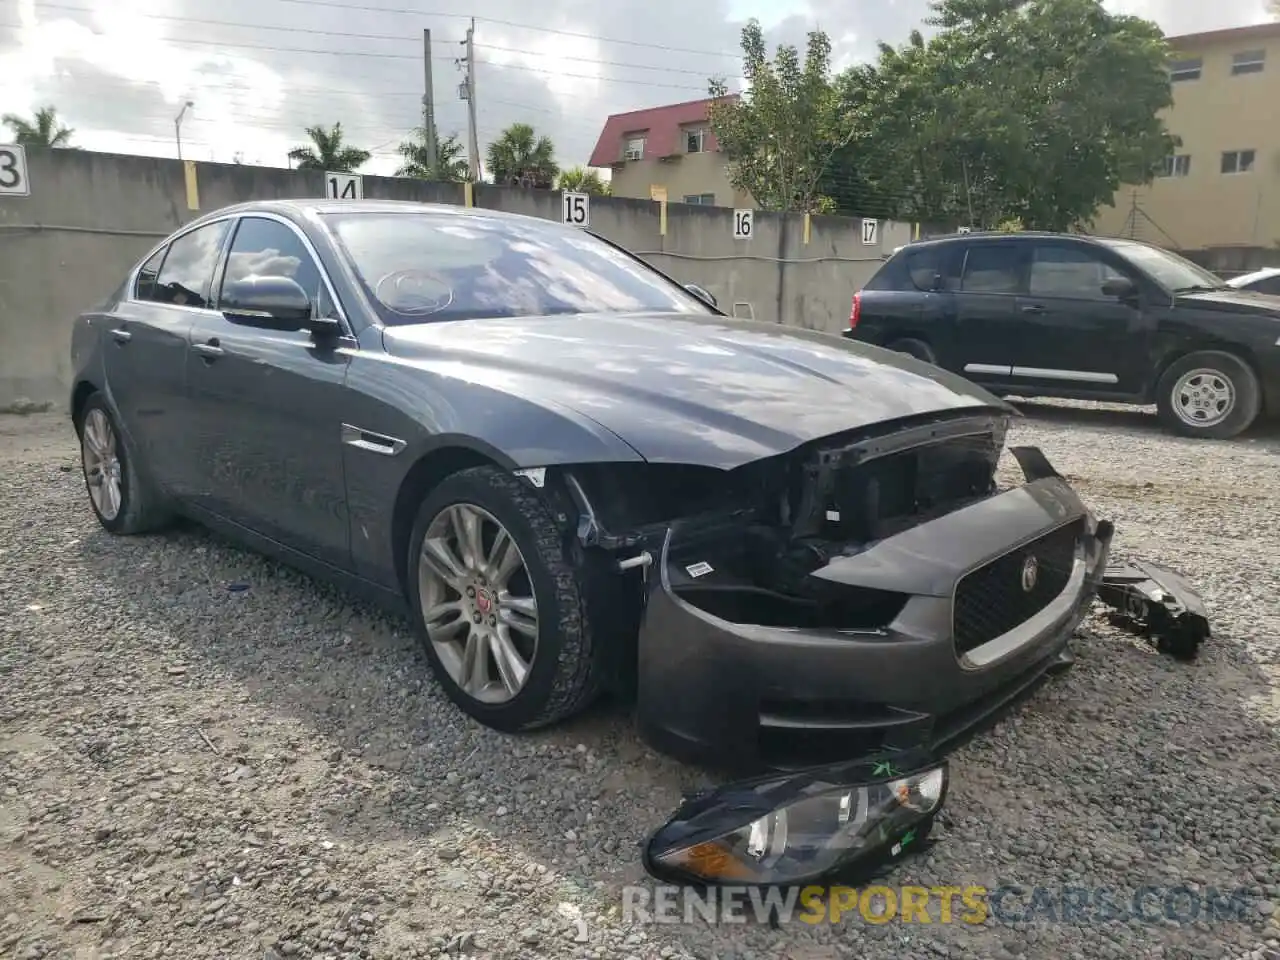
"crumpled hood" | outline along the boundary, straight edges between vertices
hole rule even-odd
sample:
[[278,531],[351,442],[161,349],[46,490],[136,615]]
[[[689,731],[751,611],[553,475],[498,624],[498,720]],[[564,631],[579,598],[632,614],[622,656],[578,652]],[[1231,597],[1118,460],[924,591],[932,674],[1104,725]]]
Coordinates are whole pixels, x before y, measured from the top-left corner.
[[962,409],[1009,409],[1000,400],[966,380],[903,355],[821,333],[721,317],[678,314],[590,315],[451,321],[386,328],[383,338],[388,353],[440,376],[484,385],[538,403],[567,407],[611,430],[648,461],[705,465],[727,469],[786,451],[821,437],[903,417]]

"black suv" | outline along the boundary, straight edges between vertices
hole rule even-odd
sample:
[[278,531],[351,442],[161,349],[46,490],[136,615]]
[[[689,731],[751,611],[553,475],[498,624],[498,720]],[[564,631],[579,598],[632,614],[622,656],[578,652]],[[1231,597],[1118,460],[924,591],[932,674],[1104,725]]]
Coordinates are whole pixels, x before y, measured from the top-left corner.
[[1224,439],[1241,433],[1264,411],[1280,413],[1280,297],[1236,289],[1190,261],[1157,247],[1130,240],[1047,233],[972,233],[911,243],[895,252],[854,297],[847,338],[888,347],[958,373],[1002,396],[1051,397],[1156,404],[1164,424],[1184,435]]

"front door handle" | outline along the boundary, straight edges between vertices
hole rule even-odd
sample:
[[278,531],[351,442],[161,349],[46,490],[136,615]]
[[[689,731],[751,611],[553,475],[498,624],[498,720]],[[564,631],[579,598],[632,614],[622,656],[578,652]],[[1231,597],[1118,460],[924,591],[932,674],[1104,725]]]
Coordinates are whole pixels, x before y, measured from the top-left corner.
[[203,357],[209,360],[215,359],[223,355],[224,351],[221,347],[216,337],[204,343],[192,344],[192,349]]
[[132,333],[126,329],[120,328],[110,330],[110,334],[117,343],[122,345],[128,342],[132,339]]
[[1038,314],[1043,313],[1045,309],[1043,305],[1039,304],[1026,304],[1021,307],[1021,311],[1026,314]]

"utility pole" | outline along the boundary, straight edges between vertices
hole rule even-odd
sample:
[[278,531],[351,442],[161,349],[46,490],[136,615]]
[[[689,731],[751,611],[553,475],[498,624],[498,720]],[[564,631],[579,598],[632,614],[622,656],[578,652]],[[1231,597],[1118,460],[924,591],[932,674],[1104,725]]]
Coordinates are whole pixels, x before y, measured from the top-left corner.
[[436,132],[434,120],[434,108],[431,45],[431,34],[429,29],[423,29],[424,47],[424,81],[423,118],[428,168],[433,177],[438,176],[438,162]]
[[472,18],[463,43],[466,51],[465,55],[466,77],[463,88],[468,107],[469,149],[471,178],[473,183],[479,183],[481,174],[479,151],[476,124],[475,67],[474,48],[474,18]]

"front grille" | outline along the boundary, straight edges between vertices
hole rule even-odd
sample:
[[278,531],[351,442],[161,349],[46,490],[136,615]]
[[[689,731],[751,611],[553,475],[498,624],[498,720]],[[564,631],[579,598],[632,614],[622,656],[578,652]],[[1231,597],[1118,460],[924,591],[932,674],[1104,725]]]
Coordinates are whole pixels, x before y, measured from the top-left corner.
[[[1083,521],[1076,521],[1057,529],[965,575],[957,584],[953,614],[954,638],[957,653],[963,654],[1015,628],[1041,611],[1065,589],[1070,578],[1076,547]],[[1036,557],[1038,572],[1031,590],[1024,589],[1023,574],[1027,558]]]

